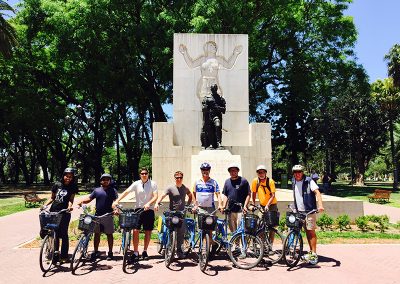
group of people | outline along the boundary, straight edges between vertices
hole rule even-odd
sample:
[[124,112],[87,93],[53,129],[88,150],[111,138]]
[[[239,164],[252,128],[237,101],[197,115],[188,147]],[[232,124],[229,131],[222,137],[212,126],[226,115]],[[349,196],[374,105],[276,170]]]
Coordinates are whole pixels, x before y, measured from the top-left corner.
[[[205,162],[200,165],[201,177],[194,184],[192,190],[185,186],[183,182],[184,175],[180,170],[174,173],[175,184],[168,186],[159,196],[156,183],[149,178],[149,172],[147,168],[140,168],[140,179],[132,183],[120,196],[112,182],[112,177],[108,174],[102,174],[100,181],[100,187],[94,189],[88,197],[78,202],[79,207],[96,199],[96,215],[101,215],[115,211],[120,201],[130,193],[134,193],[136,201],[135,208],[143,208],[144,210],[140,215],[137,227],[133,229],[133,261],[139,260],[139,233],[142,228],[144,232],[144,245],[141,257],[146,260],[148,256],[147,252],[155,219],[155,211],[159,210],[160,202],[169,195],[169,210],[183,210],[186,204],[192,204],[199,213],[212,213],[218,210],[222,212],[229,207],[228,223],[230,231],[234,232],[238,228],[242,215],[247,213],[248,209],[255,205],[257,197],[264,210],[278,211],[275,183],[273,179],[268,177],[266,165],[259,165],[256,169],[257,176],[250,183],[243,177],[239,175],[240,169],[237,164],[231,164],[227,167],[230,177],[226,180],[222,190],[222,195],[217,181],[210,177],[211,167],[209,163]],[[293,175],[292,184],[295,208],[300,212],[309,212],[316,209],[320,212],[324,210],[319,189],[315,182],[304,174],[304,168],[300,165],[295,165],[292,169]],[[52,197],[45,203],[45,207],[51,203],[50,211],[57,211],[68,208],[72,210],[75,195],[78,191],[75,172],[72,168],[66,168],[60,183],[55,184],[52,189]],[[91,256],[93,262],[99,255],[98,250],[100,238],[100,233],[105,233],[107,237],[109,250],[107,256],[108,261],[113,259],[113,235],[114,230],[113,217],[100,219],[100,226],[95,230],[94,241],[94,250]],[[306,220],[305,229],[311,252],[305,258],[317,258],[316,250],[317,238],[315,231],[316,227],[316,214],[309,214]],[[59,257],[61,261],[68,261],[68,228],[71,217],[69,213],[63,215],[57,235],[62,241],[61,251]],[[182,257],[181,245],[183,240],[185,225],[178,232],[178,240],[177,253],[178,257]],[[218,202],[218,208],[215,207],[215,197]],[[57,243],[56,252],[60,244]]]

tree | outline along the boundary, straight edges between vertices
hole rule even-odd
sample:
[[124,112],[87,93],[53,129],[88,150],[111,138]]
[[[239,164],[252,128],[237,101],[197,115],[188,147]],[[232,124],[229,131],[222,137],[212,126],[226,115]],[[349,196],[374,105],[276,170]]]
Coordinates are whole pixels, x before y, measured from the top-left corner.
[[388,74],[392,79],[393,77],[393,85],[396,87],[400,88],[400,46],[399,44],[395,44],[389,51],[389,53],[384,57],[387,62],[388,70]]
[[17,44],[16,34],[14,29],[11,25],[4,17],[7,14],[3,12],[5,11],[9,11],[13,13],[15,13],[15,11],[9,4],[4,1],[0,0],[0,54],[1,54],[6,57],[10,57],[12,52],[12,48]]

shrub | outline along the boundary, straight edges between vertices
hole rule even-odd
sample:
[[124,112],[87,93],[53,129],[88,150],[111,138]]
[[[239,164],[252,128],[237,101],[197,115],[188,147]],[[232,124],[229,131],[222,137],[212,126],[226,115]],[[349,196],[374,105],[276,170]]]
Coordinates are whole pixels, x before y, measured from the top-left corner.
[[278,227],[281,232],[283,232],[287,229],[286,224],[286,214],[281,214],[281,218],[280,218]]
[[378,215],[380,216],[374,215],[366,215],[365,217],[371,222],[373,223],[373,228],[371,229],[376,229],[380,231],[382,233],[389,228],[389,219],[387,215]]
[[335,223],[338,229],[341,231],[350,229],[350,217],[346,214],[342,215],[341,215],[336,218]]
[[400,221],[397,221],[397,223],[395,225],[396,228],[400,230]]
[[321,217],[316,221],[317,225],[322,229],[320,230],[325,231],[326,229],[331,230],[332,230],[332,226],[334,222],[334,219],[326,214],[327,213],[323,213]]
[[370,222],[368,216],[361,216],[357,218],[356,217],[355,222],[357,226],[361,231],[366,232],[373,229],[370,225],[369,222]]

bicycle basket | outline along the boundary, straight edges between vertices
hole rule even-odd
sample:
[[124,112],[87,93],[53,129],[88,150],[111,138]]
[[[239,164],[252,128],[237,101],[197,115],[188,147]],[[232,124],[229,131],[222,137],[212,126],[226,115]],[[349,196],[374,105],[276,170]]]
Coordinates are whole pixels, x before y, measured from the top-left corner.
[[263,217],[266,225],[269,226],[273,227],[279,225],[279,221],[280,213],[277,211],[268,211],[264,213]]
[[258,219],[259,219],[257,215],[251,214],[246,214],[245,216],[244,214],[245,232],[251,234],[255,234],[257,230],[258,226]]
[[286,223],[287,227],[292,228],[297,228],[301,227],[301,224],[298,218],[298,214],[293,212],[286,212]]
[[140,215],[140,213],[133,212],[131,211],[126,211],[128,212],[124,212],[119,215],[119,222],[120,228],[135,228],[138,226]]
[[204,230],[210,230],[214,231],[216,226],[217,218],[217,217],[212,215],[206,214],[199,214],[198,217],[198,225],[199,229]]
[[166,218],[166,225],[170,230],[174,230],[174,228],[181,228],[181,227],[183,223],[184,215],[182,212],[178,211],[170,211],[167,217]]
[[81,214],[79,218],[79,221],[78,228],[83,231],[88,231],[93,232],[96,225],[96,223],[94,219],[90,216],[85,214]]
[[45,228],[50,226],[56,229],[59,227],[61,221],[62,215],[63,214],[39,214],[40,225],[41,229],[45,229]]

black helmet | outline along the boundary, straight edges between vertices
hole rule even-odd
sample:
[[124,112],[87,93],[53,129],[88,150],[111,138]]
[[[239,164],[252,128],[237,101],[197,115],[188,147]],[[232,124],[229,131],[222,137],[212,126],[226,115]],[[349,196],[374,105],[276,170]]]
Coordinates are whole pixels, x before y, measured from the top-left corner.
[[106,173],[102,174],[102,176],[100,178],[101,181],[103,178],[110,178],[108,179],[112,180],[112,176],[110,174]]
[[65,169],[63,173],[63,176],[68,173],[72,173],[75,177],[75,172],[76,172],[74,168],[70,167],[69,167],[65,168]]
[[211,169],[211,165],[209,163],[205,162],[201,164],[200,169],[203,170],[210,170]]

